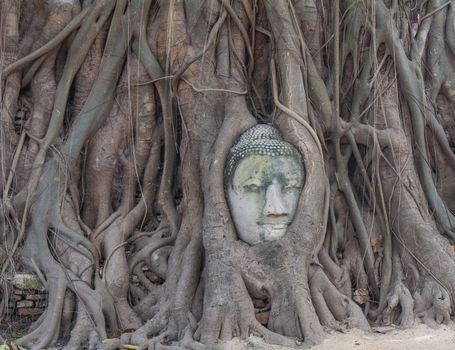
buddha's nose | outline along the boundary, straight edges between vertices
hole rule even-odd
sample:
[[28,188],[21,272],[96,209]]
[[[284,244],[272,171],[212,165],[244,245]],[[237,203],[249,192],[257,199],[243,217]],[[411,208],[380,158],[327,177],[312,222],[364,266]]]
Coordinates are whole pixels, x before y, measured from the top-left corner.
[[271,184],[267,187],[266,194],[266,202],[263,211],[263,215],[267,217],[282,216],[288,216],[288,211],[282,195],[281,187],[277,180],[273,180]]

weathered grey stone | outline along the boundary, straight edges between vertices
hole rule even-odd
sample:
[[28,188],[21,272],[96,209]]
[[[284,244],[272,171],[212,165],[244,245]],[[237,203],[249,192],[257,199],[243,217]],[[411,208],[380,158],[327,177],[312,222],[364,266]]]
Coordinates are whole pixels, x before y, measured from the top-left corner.
[[47,294],[26,294],[25,298],[28,300],[43,300],[47,299]]
[[257,125],[241,135],[230,151],[226,163],[224,182],[229,206],[238,236],[241,240],[252,245],[265,241],[270,241],[278,239],[284,236],[294,216],[304,181],[304,169],[300,155],[294,146],[284,141],[277,129],[267,125]]
[[30,290],[24,290],[16,288],[14,288],[14,293],[15,295],[22,296],[22,298],[25,298],[26,295],[30,293]]
[[28,273],[19,273],[15,274],[12,281],[14,286],[19,289],[22,290],[35,290],[45,292],[45,289],[38,277],[36,275]]
[[21,300],[17,302],[16,305],[17,308],[25,308],[34,307],[34,301],[30,300]]
[[11,295],[10,296],[10,300],[14,301],[21,300],[25,297],[23,295],[13,294]]
[[43,299],[41,300],[36,300],[35,303],[35,307],[38,308],[43,308],[47,307],[47,304],[48,306],[47,300]]

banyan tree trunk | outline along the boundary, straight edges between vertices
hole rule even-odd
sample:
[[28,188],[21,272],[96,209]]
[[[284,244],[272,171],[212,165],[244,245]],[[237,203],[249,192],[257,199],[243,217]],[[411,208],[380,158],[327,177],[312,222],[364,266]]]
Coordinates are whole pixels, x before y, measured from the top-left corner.
[[[327,330],[395,323],[407,328],[420,321],[433,326],[450,321],[455,297],[455,180],[455,5],[454,1],[329,0],[0,0],[0,246],[1,315],[7,315],[9,278],[17,269],[35,272],[48,292],[48,308],[16,344],[38,350],[58,344],[67,349],[121,349],[124,344],[137,344],[141,349],[206,348],[221,340],[259,334],[266,342],[294,347],[318,344]],[[259,123],[273,125],[300,154],[306,176],[293,220],[282,238],[251,245],[239,240],[225,194],[225,164],[230,149],[242,133]]]

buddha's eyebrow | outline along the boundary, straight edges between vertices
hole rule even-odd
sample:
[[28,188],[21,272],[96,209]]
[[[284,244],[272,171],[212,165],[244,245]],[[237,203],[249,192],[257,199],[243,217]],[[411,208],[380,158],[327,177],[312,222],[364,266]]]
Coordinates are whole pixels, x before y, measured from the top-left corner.
[[296,179],[290,179],[292,180],[288,180],[284,185],[287,187],[300,187],[302,183],[303,182],[301,182]]
[[284,176],[285,181],[287,184],[296,185],[301,183],[301,176],[300,176],[296,174],[291,174],[287,176]]

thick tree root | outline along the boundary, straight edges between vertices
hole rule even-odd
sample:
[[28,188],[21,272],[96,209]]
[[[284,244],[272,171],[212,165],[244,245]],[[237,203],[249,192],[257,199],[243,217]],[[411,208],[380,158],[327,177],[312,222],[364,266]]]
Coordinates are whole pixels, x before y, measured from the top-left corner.
[[87,345],[88,350],[95,350],[98,345],[100,341],[100,336],[97,331],[93,327],[93,321],[92,319],[85,309],[82,303],[79,302],[77,311],[76,324],[73,328],[71,332],[71,336],[69,341],[67,345],[62,350],[78,350]]
[[[384,325],[388,325],[395,324],[397,321],[402,328],[408,328],[413,326],[415,322],[414,307],[414,301],[408,288],[401,282],[397,282],[391,289],[386,299],[385,307],[381,315],[382,322]],[[399,318],[395,317],[399,314]]]
[[416,301],[416,316],[420,318],[427,325],[434,328],[441,324],[447,324],[450,322],[452,311],[450,296],[446,289],[433,281],[429,280],[421,292],[415,292],[414,297]]
[[311,294],[316,311],[322,324],[327,327],[333,329],[339,329],[343,327],[351,328],[356,327],[365,330],[369,330],[370,327],[360,308],[351,298],[344,295],[330,282],[328,278],[320,268],[314,268],[316,269],[310,281],[311,290]]
[[[325,9],[330,1],[300,0],[227,1],[77,0],[28,1],[0,0],[0,66],[0,186],[7,209],[1,216],[0,236],[7,243],[0,256],[4,273],[20,247],[25,264],[38,275],[49,294],[48,309],[18,343],[36,350],[54,345],[62,333],[71,338],[63,350],[90,349],[121,349],[128,343],[144,349],[217,349],[219,341],[256,334],[268,343],[304,348],[321,342],[327,329],[370,328],[362,310],[351,298],[352,288],[368,290],[380,306],[367,314],[381,323],[411,327],[417,317],[432,327],[450,320],[455,287],[455,255],[440,231],[454,239],[450,192],[440,194],[454,171],[453,130],[441,121],[453,119],[455,73],[450,61],[455,45],[455,4],[438,0],[421,3],[421,10],[408,8],[410,2],[335,0],[333,8]],[[302,156],[306,178],[296,211],[285,237],[251,246],[239,241],[226,201],[224,167],[228,150],[242,132],[259,122],[275,125]],[[397,29],[404,18],[420,18],[415,36]],[[255,304],[267,305],[268,318],[259,322],[255,316]],[[408,256],[411,273],[402,272]],[[119,339],[103,344],[106,338],[120,335]],[[330,207],[331,230],[326,230]],[[340,44],[340,32],[346,33],[346,40]],[[321,47],[319,40],[334,37]],[[442,95],[447,106],[440,109]],[[337,206],[337,195],[345,199]],[[11,259],[5,259],[12,245]],[[428,146],[434,140],[440,147]]]
[[24,337],[17,340],[17,345],[28,346],[32,350],[45,348],[49,344],[57,340],[59,334],[61,314],[62,311],[65,293],[67,287],[67,283],[64,279],[57,277],[52,277],[48,276],[48,280],[51,287],[49,290],[48,303],[50,306],[47,310],[44,318],[36,329]]

